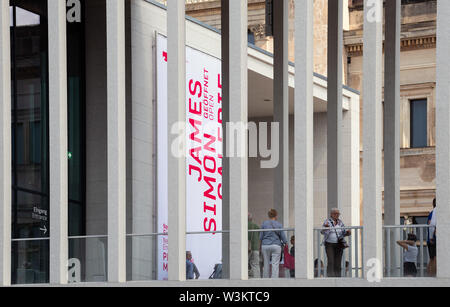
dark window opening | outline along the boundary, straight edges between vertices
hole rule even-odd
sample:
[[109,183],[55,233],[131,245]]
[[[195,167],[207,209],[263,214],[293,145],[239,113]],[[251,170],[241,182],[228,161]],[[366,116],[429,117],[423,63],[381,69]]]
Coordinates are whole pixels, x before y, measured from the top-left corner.
[[419,100],[411,100],[410,105],[410,124],[411,144],[411,148],[424,148],[428,146],[428,122],[427,118],[428,114],[427,110],[428,104],[426,99]]

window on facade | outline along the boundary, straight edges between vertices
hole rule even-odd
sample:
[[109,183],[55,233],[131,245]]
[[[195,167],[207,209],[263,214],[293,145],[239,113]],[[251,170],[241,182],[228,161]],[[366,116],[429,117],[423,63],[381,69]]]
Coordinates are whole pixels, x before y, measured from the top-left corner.
[[421,99],[417,100],[411,100],[410,105],[410,115],[411,113],[410,121],[411,129],[410,127],[411,141],[411,148],[423,148],[428,146],[428,129],[427,110],[428,104],[426,99]]

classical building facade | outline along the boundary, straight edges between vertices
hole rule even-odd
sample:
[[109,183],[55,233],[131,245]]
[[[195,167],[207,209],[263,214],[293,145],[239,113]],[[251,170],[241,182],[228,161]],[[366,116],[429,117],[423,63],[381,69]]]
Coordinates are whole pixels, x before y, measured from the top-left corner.
[[[432,202],[436,192],[436,131],[435,127],[436,111],[436,92],[436,23],[437,1],[433,0],[424,1],[417,0],[413,1],[402,1],[401,56],[401,70],[400,75],[401,93],[400,120],[401,170],[400,175],[401,197],[401,218],[407,218],[409,223],[424,223],[429,212],[432,208]],[[345,52],[347,57],[346,74],[347,84],[358,89],[362,89],[363,29],[363,0],[352,0],[349,5],[350,29],[344,33]]]

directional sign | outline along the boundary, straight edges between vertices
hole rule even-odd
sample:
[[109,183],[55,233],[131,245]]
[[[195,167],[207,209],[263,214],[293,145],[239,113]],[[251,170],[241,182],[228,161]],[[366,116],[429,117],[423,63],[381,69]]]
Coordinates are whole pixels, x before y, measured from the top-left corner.
[[46,235],[48,230],[46,225],[44,225],[44,227],[39,229],[43,232],[44,232],[44,235]]

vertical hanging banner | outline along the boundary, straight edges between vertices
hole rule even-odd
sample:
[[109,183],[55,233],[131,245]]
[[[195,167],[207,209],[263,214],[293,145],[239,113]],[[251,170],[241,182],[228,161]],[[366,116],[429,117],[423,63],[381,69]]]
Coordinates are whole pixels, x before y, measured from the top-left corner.
[[[186,51],[186,121],[185,125],[186,135],[186,231],[206,234],[188,234],[186,238],[186,250],[192,252],[193,260],[200,274],[200,279],[207,279],[213,273],[215,265],[222,262],[222,234],[213,233],[222,229],[222,129],[221,64],[221,60],[187,46]],[[166,233],[170,230],[168,226],[168,216],[167,193],[171,192],[167,179],[167,158],[168,154],[167,113],[167,38],[161,35],[157,35],[157,83],[158,161],[157,165],[158,171],[158,233]],[[158,240],[158,280],[164,280],[168,279],[168,245],[167,236],[161,236]]]

